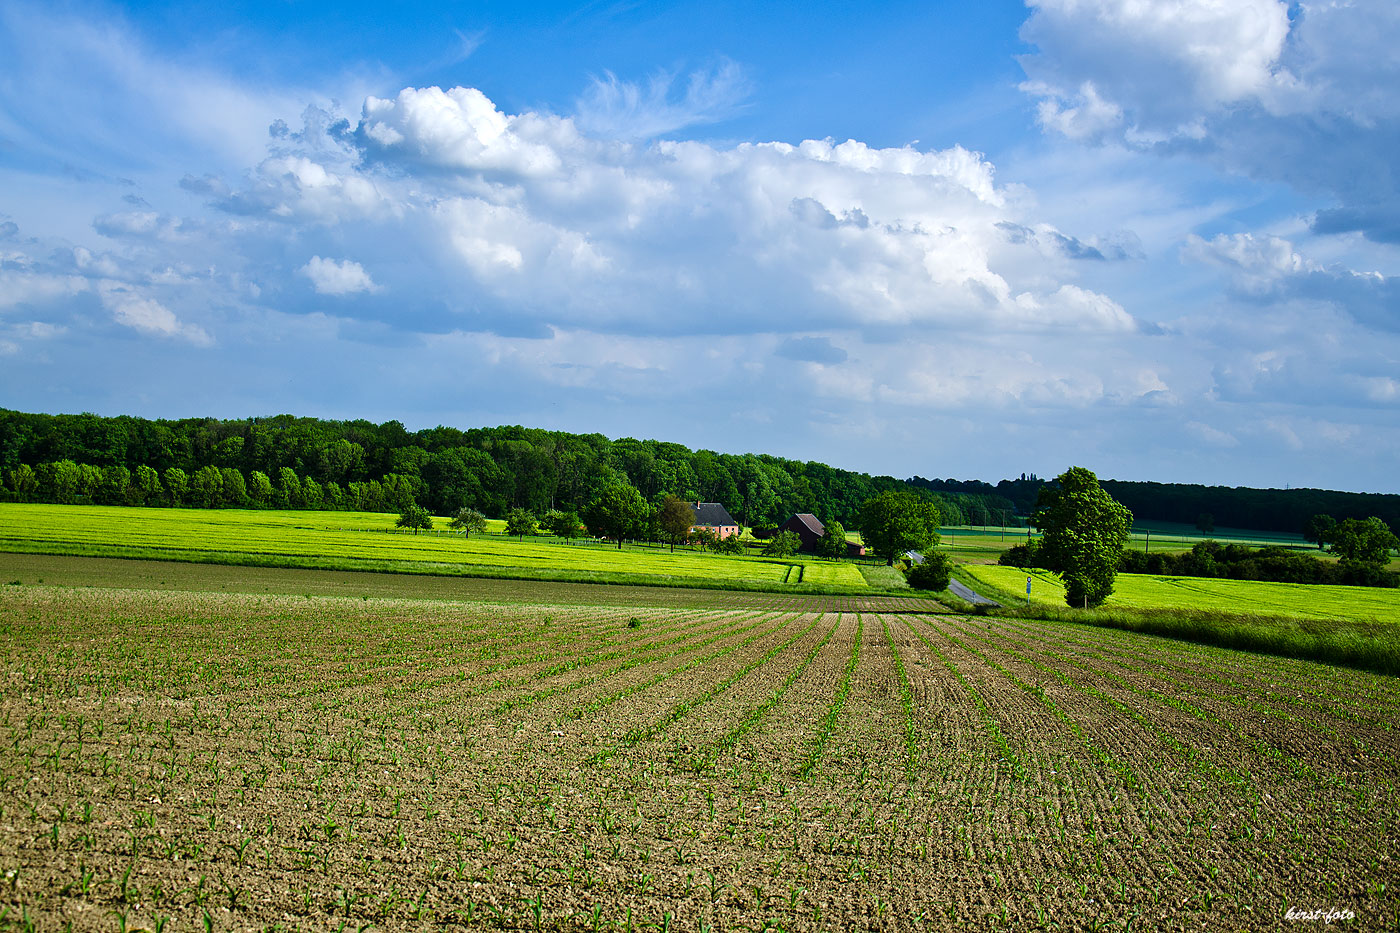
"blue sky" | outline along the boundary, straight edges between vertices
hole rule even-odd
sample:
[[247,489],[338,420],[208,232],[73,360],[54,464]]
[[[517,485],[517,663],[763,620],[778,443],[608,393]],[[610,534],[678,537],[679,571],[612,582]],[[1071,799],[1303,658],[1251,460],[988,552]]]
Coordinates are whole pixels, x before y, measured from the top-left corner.
[[0,0],[0,404],[24,410],[237,417],[278,412],[462,426],[513,423],[811,459],[881,474],[992,478],[1084,465],[1113,478],[1400,492],[1400,54],[1400,11],[1394,4],[1095,0],[973,4],[513,4],[378,6],[350,4],[29,4]]

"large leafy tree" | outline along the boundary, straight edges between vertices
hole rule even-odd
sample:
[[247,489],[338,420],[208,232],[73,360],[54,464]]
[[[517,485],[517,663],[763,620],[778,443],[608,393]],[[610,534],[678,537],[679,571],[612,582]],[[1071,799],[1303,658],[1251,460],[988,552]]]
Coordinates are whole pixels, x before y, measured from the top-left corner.
[[696,521],[696,514],[692,505],[668,494],[664,499],[659,510],[658,521],[661,532],[669,542],[671,551],[674,551],[676,543],[685,541]]
[[267,507],[271,504],[273,497],[273,488],[270,478],[263,472],[255,470],[250,473],[246,486],[249,498],[260,507]]
[[1344,561],[1364,564],[1383,565],[1389,560],[1389,550],[1400,546],[1400,541],[1382,519],[1373,516],[1364,520],[1348,519],[1339,522],[1331,538],[1331,550]]
[[32,467],[27,464],[21,464],[8,473],[11,488],[17,493],[21,501],[25,501],[37,493],[40,486],[38,478]]
[[830,559],[838,559],[844,557],[847,551],[847,545],[844,527],[840,522],[833,520],[825,524],[824,534],[817,545],[817,551],[819,555]]
[[158,474],[154,468],[143,464],[138,466],[132,471],[131,488],[134,503],[139,505],[156,504],[161,494],[161,486]]
[[189,488],[189,479],[185,471],[177,467],[168,467],[163,474],[163,480],[166,491],[172,505],[177,507],[183,504]]
[[938,532],[941,518],[938,506],[933,502],[908,492],[889,490],[864,502],[859,511],[860,529],[864,542],[890,565],[907,550],[927,551],[935,547],[940,539]]
[[594,534],[605,536],[615,540],[620,550],[624,540],[637,536],[644,527],[651,510],[647,503],[638,490],[627,484],[615,482],[606,486],[590,501],[583,514],[583,519]]
[[219,469],[211,465],[200,468],[191,478],[189,487],[191,500],[197,507],[208,508],[214,508],[218,507],[223,485],[223,476]]
[[1333,516],[1326,514],[1315,514],[1307,520],[1303,530],[1304,540],[1317,544],[1320,549],[1331,542],[1339,524]]
[[1040,490],[1030,524],[1043,533],[1038,552],[1041,565],[1058,573],[1065,583],[1067,604],[1074,606],[1098,606],[1111,594],[1120,556],[1127,541],[1132,522],[1132,513],[1102,489],[1095,474],[1086,468],[1072,467]]

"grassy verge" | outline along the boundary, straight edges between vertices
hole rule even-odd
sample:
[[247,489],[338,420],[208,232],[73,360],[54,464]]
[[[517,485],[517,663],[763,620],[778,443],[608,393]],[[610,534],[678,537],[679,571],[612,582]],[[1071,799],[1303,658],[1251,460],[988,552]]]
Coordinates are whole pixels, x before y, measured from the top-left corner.
[[1001,608],[972,607],[976,614],[1055,621],[1128,630],[1194,643],[1338,665],[1390,675],[1400,675],[1400,625],[1372,622],[1300,618],[1275,614],[1222,611],[1215,609],[1101,607],[1087,610],[1034,602],[1026,608],[1023,594],[1014,593],[955,570],[955,575],[982,594],[1005,604]]
[[874,563],[860,562],[855,565],[871,588],[892,590],[897,589],[911,591],[908,583],[903,574],[897,568],[881,563]]

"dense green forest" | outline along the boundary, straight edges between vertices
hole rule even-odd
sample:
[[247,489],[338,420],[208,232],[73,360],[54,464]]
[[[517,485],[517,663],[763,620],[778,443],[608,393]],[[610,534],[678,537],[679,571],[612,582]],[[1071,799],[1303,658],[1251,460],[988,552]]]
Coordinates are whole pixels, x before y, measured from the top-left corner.
[[[778,524],[799,511],[854,527],[860,503],[889,489],[913,489],[905,481],[764,455],[732,455],[651,440],[618,439],[512,426],[463,430],[441,426],[412,433],[398,422],[332,421],[282,415],[270,418],[153,420],[130,417],[30,414],[0,409],[0,471],[7,498],[43,501],[211,507],[325,508],[396,512],[412,501],[443,515],[467,506],[497,517],[518,506],[540,515],[550,509],[582,510],[597,491],[615,480],[631,484],[652,504],[671,494],[685,500],[717,501],[747,525]],[[957,524],[996,505],[977,495],[913,490],[938,504],[945,524]]]
[[[1202,515],[1209,515],[1217,527],[1299,533],[1312,515],[1327,514],[1338,520],[1380,516],[1391,528],[1400,528],[1400,495],[1363,493],[1310,489],[1267,489],[1109,480],[1101,480],[1101,487],[1133,513],[1135,520],[1195,524]],[[1038,491],[1048,481],[1024,473],[1019,479],[1003,480],[994,485],[985,482],[912,478],[910,484],[941,494],[963,494],[977,497],[978,503],[994,507],[998,497],[1016,514],[1027,515],[1033,510]],[[992,513],[989,523],[997,523],[996,512]]]
[[[467,506],[497,517],[516,506],[541,514],[550,509],[581,510],[595,491],[617,479],[632,485],[654,504],[669,493],[686,500],[720,501],[745,525],[776,524],[801,511],[854,528],[860,503],[888,489],[910,489],[938,503],[945,524],[1022,525],[1045,481],[1031,473],[998,482],[877,476],[760,454],[732,455],[665,442],[507,426],[464,430],[441,426],[414,432],[397,422],[335,421],[282,415],[266,418],[153,420],[124,416],[30,414],[0,409],[0,496],[32,500],[216,507],[252,506],[397,511],[410,499],[441,515]],[[1312,514],[1329,514],[1339,520],[1375,515],[1400,528],[1400,496],[1305,489],[1276,490],[1104,480],[1101,485],[1139,519],[1191,523],[1208,513],[1218,526],[1297,533]]]

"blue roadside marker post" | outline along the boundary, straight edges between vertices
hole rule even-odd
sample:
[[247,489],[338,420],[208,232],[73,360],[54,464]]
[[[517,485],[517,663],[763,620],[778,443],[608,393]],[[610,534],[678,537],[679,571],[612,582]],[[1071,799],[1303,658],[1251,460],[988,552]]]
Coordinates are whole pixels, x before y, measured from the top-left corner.
[[1026,581],[1026,606],[1029,607],[1029,604],[1032,587],[1032,577],[1028,575]]

